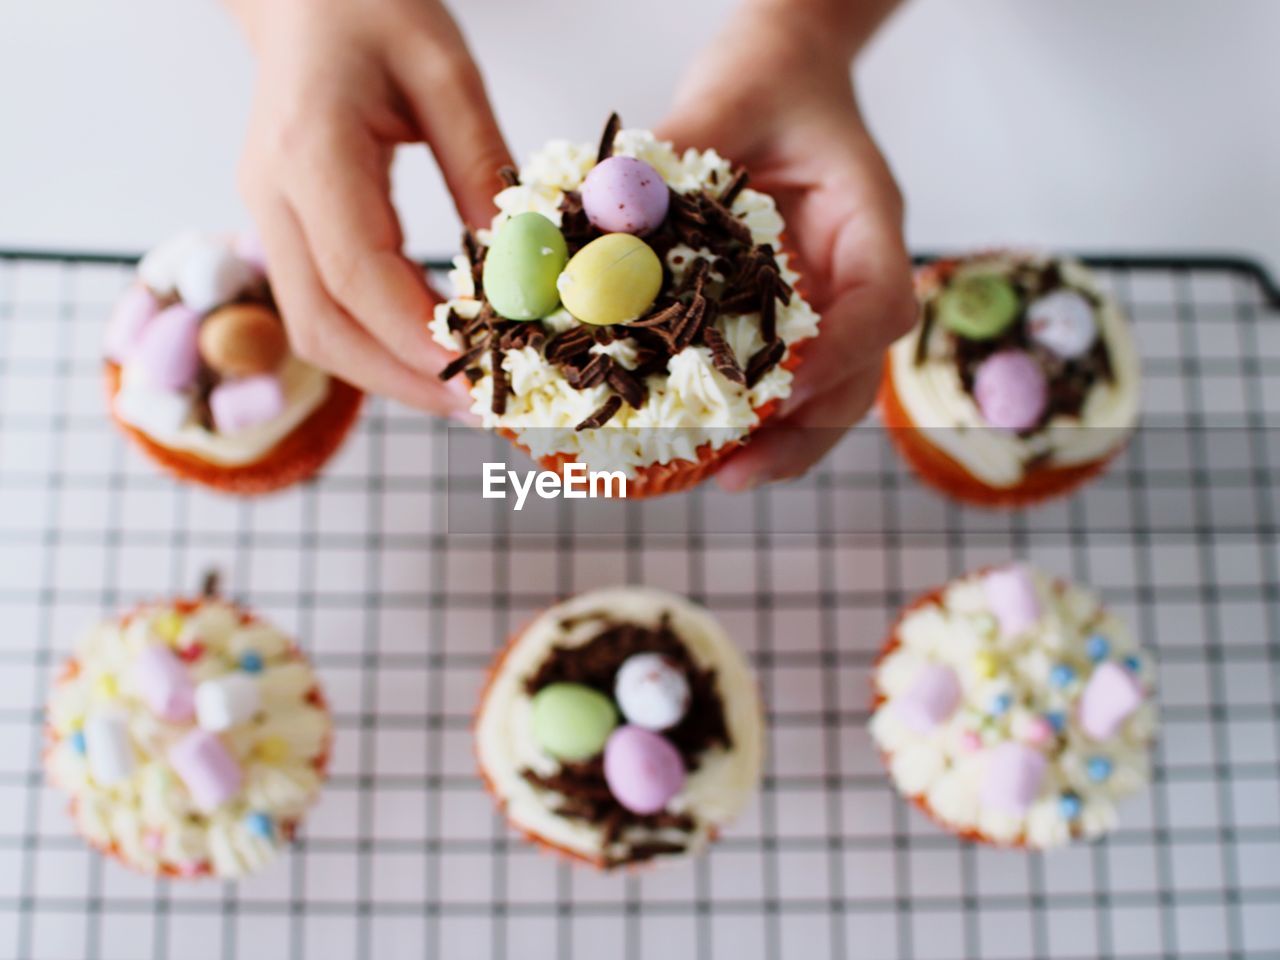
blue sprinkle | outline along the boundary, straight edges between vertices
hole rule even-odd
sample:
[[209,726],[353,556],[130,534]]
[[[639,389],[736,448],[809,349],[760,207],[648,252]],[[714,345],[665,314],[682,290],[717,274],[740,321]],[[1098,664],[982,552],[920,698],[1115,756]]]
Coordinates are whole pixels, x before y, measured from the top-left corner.
[[1006,693],[1002,693],[994,696],[989,706],[989,712],[994,716],[1000,716],[1006,713],[1012,705],[1012,699],[1010,695]]
[[1064,713],[1060,711],[1049,711],[1044,716],[1046,720],[1055,733],[1060,733],[1066,728],[1066,717]]
[[1136,656],[1125,657],[1124,664],[1131,672],[1138,672],[1141,668],[1141,660]]
[[1067,687],[1075,680],[1076,676],[1075,670],[1070,666],[1066,664],[1058,664],[1052,668],[1049,678],[1052,686],[1059,689]]
[[274,833],[274,829],[271,817],[265,813],[254,812],[247,815],[245,819],[245,828],[253,835],[266,839],[271,839]]
[[1113,766],[1112,761],[1107,756],[1095,756],[1088,759],[1086,770],[1089,779],[1094,782],[1102,782],[1108,779],[1112,772]]
[[87,753],[86,739],[83,730],[77,730],[70,735],[69,739],[72,749],[78,754],[83,755]]
[[242,670],[248,673],[260,673],[263,668],[263,661],[261,655],[254,651],[246,651],[241,655],[239,663]]
[[1080,799],[1075,793],[1065,793],[1060,796],[1059,804],[1060,813],[1064,819],[1071,821],[1076,819],[1081,814],[1082,804]]
[[1094,634],[1088,638],[1086,647],[1089,658],[1095,663],[1106,659],[1110,651],[1110,643],[1106,638],[1099,634]]

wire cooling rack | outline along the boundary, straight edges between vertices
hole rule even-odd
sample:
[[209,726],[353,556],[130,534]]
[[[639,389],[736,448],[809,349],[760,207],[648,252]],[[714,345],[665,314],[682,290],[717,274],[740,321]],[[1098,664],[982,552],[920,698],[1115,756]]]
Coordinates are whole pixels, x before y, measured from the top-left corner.
[[[780,958],[1275,957],[1280,955],[1280,484],[1280,435],[1280,322],[1260,273],[1230,261],[1103,260],[1101,275],[1134,316],[1146,363],[1146,426],[1114,469],[1080,497],[1024,515],[988,515],[946,504],[907,477],[875,429],[855,431],[810,479],[733,501],[759,518],[748,534],[716,535],[713,493],[670,501],[686,518],[678,535],[577,536],[447,535],[440,486],[445,429],[407,411],[377,402],[321,481],[256,503],[229,500],[169,483],[126,447],[104,418],[98,354],[103,317],[129,273],[123,260],[0,254],[0,958],[550,958]],[[238,884],[166,882],[135,876],[93,854],[71,833],[62,798],[44,785],[39,768],[42,700],[57,664],[82,628],[137,599],[193,590],[206,568],[219,567],[233,593],[296,634],[319,666],[338,725],[332,780],[297,845],[261,876]],[[866,735],[869,667],[894,611],[917,592],[972,567],[1018,555],[1097,586],[1158,653],[1163,725],[1153,788],[1126,806],[1122,828],[1105,841],[1043,856],[970,847],[943,834],[893,795]],[[511,630],[558,596],[622,580],[669,587],[710,605],[754,659],[768,706],[772,744],[760,799],[707,857],[634,873],[598,875],[535,851],[505,828],[475,777],[468,726],[489,657]],[[818,533],[779,534],[794,510],[811,511]]]

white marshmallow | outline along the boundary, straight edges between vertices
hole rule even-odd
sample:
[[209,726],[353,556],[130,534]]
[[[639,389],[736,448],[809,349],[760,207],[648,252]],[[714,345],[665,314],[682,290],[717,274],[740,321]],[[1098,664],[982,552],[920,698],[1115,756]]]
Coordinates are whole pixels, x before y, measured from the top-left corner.
[[195,704],[198,725],[205,731],[219,732],[248,721],[261,708],[261,689],[257,678],[247,673],[237,672],[200,683],[195,691]]
[[629,723],[653,731],[666,730],[676,725],[684,716],[689,706],[690,690],[687,678],[681,670],[659,653],[641,653],[629,657],[620,667],[615,678],[615,698],[621,711]]
[[161,439],[174,435],[187,423],[192,407],[191,397],[184,393],[156,389],[136,381],[125,383],[114,398],[114,411],[121,420],[154,438]]
[[172,296],[177,290],[179,273],[190,254],[198,247],[209,242],[200,232],[188,230],[178,234],[155,247],[144,256],[138,265],[138,274],[143,283],[156,294],[163,296]]
[[136,768],[137,759],[129,738],[127,718],[123,712],[118,710],[103,710],[92,713],[87,717],[83,730],[86,752],[91,775],[99,785],[110,786],[128,779]]
[[206,240],[188,253],[178,272],[177,289],[181,300],[187,307],[200,313],[205,313],[236,299],[254,287],[260,280],[260,275],[252,265],[238,257],[228,244],[214,240]]

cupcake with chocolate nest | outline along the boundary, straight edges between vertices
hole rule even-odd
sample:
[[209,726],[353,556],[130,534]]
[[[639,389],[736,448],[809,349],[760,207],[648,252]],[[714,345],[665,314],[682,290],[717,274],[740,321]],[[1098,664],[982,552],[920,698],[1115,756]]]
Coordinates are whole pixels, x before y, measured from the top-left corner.
[[1139,414],[1140,364],[1129,322],[1084,266],[1072,260],[1009,253],[995,253],[932,263],[917,274],[917,291],[923,308],[921,325],[890,348],[881,393],[881,413],[895,446],[924,481],[961,501],[985,506],[1020,507],[1067,493],[1097,475],[1125,446]]
[[626,473],[631,498],[688,489],[710,475],[789,395],[800,343],[816,335],[819,318],[796,289],[799,278],[781,247],[783,222],[771,197],[747,187],[747,175],[711,150],[678,152],[646,131],[621,129],[613,117],[599,146],[552,141],[518,171],[508,170],[492,228],[464,238],[466,250],[452,274],[456,295],[438,308],[431,326],[435,339],[457,355],[441,376],[468,378],[476,416],[530,452],[546,468],[560,470],[569,462]]
[[476,717],[476,748],[482,777],[513,825],[538,844],[603,869],[699,851],[748,803],[758,786],[763,756],[762,713],[755,682],[742,656],[710,614],[679,596],[643,588],[613,588],[580,595],[548,609],[511,641],[494,666]]
[[1151,687],[1154,671],[1122,621],[1106,610],[1092,592],[1021,565],[975,572],[921,598],[904,612],[883,650],[874,675],[875,702],[870,728],[896,787],[947,830],[963,838],[999,845],[1045,850],[1078,838],[1095,839],[1117,826],[1119,801],[1147,786],[1157,718]]
[[356,420],[362,396],[358,390],[306,364],[293,354],[266,279],[262,258],[253,242],[190,232],[179,235],[150,252],[140,263],[136,282],[118,302],[109,326],[106,345],[106,374],[112,418],[149,458],[177,478],[236,494],[261,494],[310,478],[335,452]]
[[319,795],[328,763],[332,725],[317,679],[297,647],[278,630],[224,601],[205,599],[148,604],[119,619],[100,625],[83,638],[57,680],[47,711],[45,765],[50,781],[71,796],[70,808],[78,831],[93,847],[138,871],[162,876],[236,878],[261,870],[290,842],[304,814]]

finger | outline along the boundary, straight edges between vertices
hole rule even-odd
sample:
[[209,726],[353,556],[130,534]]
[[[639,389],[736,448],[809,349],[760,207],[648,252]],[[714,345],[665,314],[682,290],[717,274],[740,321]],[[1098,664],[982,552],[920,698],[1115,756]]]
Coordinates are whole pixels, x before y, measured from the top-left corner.
[[383,345],[360,327],[329,297],[311,262],[310,253],[296,217],[282,197],[253,202],[256,222],[267,254],[272,287],[295,352],[304,359],[346,380],[368,392],[389,396],[404,404],[448,416],[466,408],[467,399],[432,378],[399,362]]
[[357,122],[319,119],[286,148],[292,151],[295,172],[284,181],[284,190],[300,224],[320,279],[333,300],[405,365],[433,375],[449,361],[446,352],[431,340],[427,325],[435,305],[422,271],[401,254],[402,232],[391,201],[386,155]]
[[802,476],[835,446],[847,429],[863,417],[873,402],[879,383],[878,366],[840,385],[836,390],[817,398],[785,420],[769,423],[753,436],[750,443],[733,455],[715,476],[722,489],[734,492],[749,490],[763,483]]

